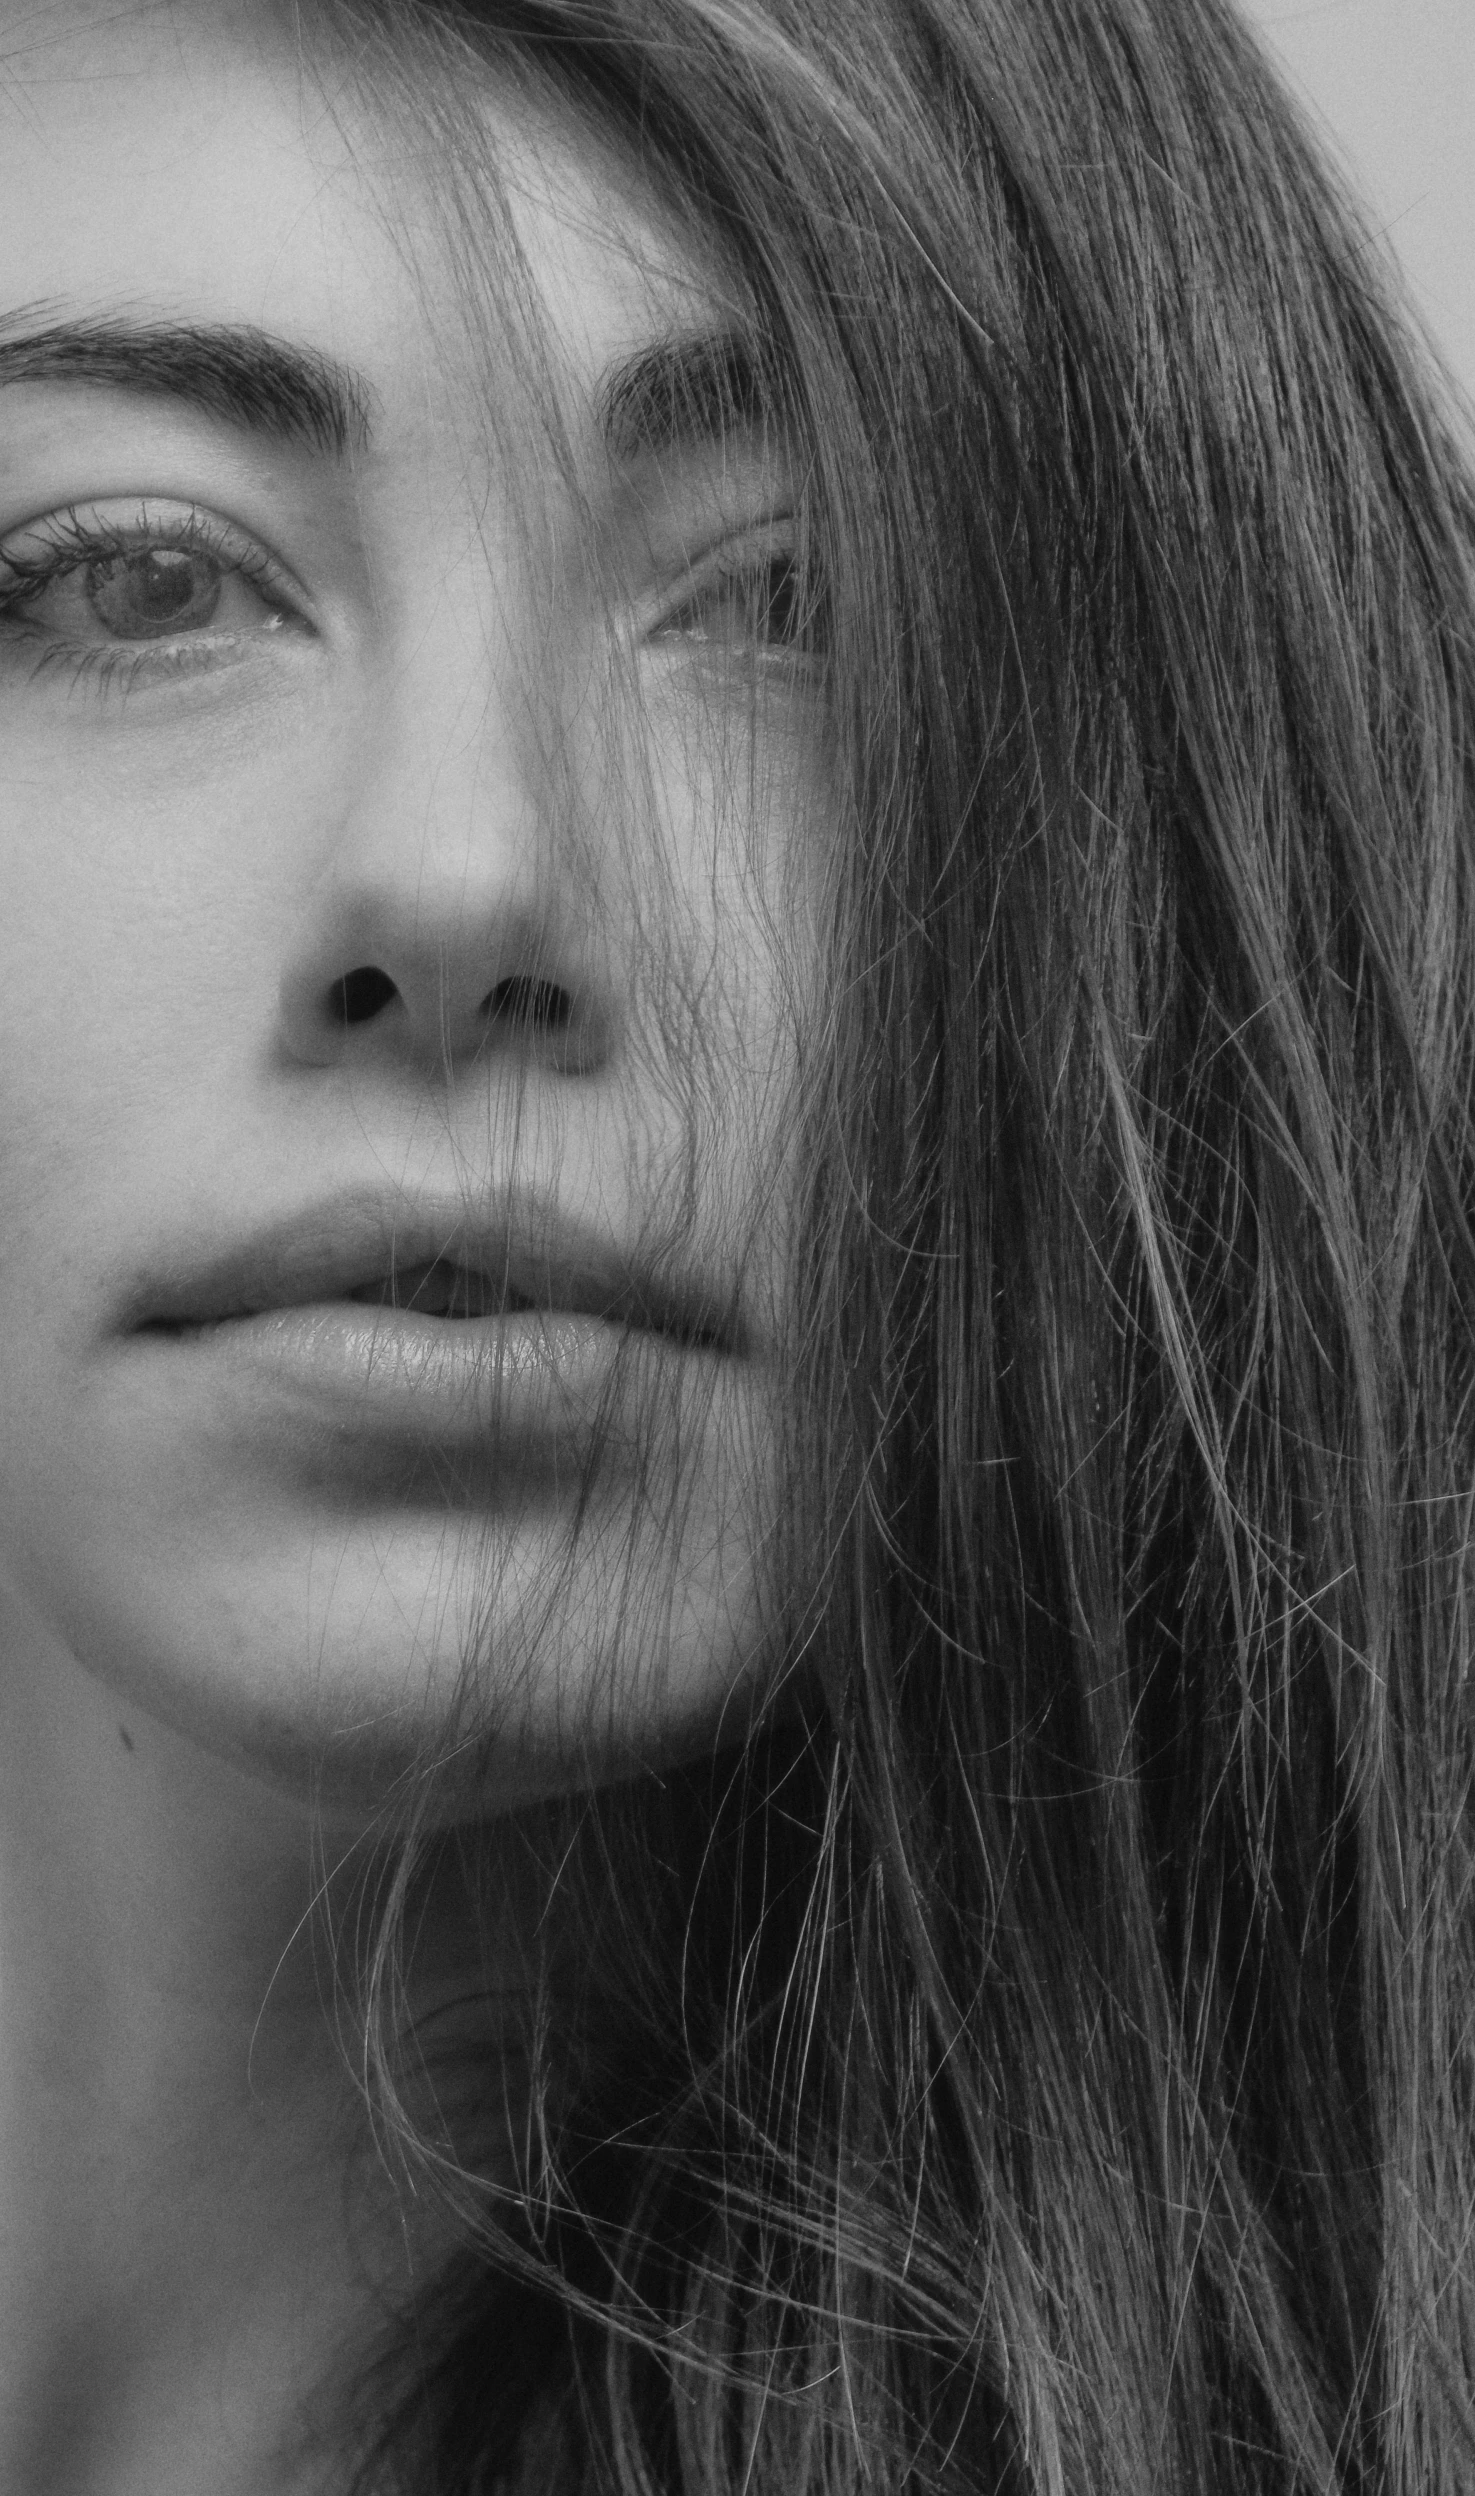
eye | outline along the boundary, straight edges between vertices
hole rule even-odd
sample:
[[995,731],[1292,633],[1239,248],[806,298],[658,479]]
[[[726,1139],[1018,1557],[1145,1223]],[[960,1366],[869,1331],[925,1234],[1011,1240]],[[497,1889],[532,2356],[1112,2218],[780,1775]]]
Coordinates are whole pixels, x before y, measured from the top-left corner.
[[215,624],[232,579],[219,557],[203,549],[161,546],[89,560],[55,576],[50,586],[20,603],[28,618],[81,638],[91,629],[101,638],[129,641],[151,641]]
[[777,537],[771,531],[758,540],[722,549],[702,568],[676,604],[668,606],[651,627],[651,641],[731,646],[767,653],[791,652],[800,644],[811,621],[811,605],[798,551],[787,534]]
[[192,664],[231,655],[243,642],[303,620],[282,572],[262,550],[229,523],[194,507],[143,503],[120,515],[73,506],[31,524],[0,546],[0,637],[39,647],[39,664],[70,659],[82,667],[125,658],[135,667],[157,660]]

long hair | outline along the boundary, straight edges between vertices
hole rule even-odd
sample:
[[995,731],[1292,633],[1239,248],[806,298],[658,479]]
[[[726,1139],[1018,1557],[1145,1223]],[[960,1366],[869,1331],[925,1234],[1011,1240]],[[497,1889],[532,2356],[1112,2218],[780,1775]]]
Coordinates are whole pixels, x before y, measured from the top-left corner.
[[515,2290],[474,2269],[422,2334],[437,2489],[595,2487],[630,2496],[992,2496],[1449,2496],[1475,2479],[1475,2106],[1470,1713],[1475,924],[1472,908],[1473,503],[1456,408],[1306,131],[1225,0],[531,0],[451,10],[368,0],[335,16],[408,57],[499,61],[620,152],[739,276],[804,454],[816,661],[824,668],[839,836],[805,1069],[787,1375],[782,1706],[706,1766],[576,1807],[596,2012],[549,2026],[545,2135],[518,2222]]

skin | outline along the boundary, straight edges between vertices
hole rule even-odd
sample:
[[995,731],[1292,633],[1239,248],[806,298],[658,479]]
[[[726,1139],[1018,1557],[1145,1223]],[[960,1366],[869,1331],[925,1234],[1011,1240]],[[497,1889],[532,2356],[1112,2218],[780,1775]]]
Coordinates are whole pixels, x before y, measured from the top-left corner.
[[[487,103],[586,499],[580,512],[515,387],[485,424],[486,363],[446,272],[440,225],[405,156],[253,14],[189,9],[28,11],[7,44],[0,171],[0,306],[255,324],[354,366],[372,394],[373,446],[346,460],[266,443],[164,400],[57,382],[0,385],[0,555],[53,510],[195,503],[269,551],[307,594],[286,628],[237,587],[220,664],[106,690],[0,633],[0,1409],[0,2003],[0,2484],[78,2496],[236,2496],[333,2484],[334,2384],[445,2252],[444,2232],[375,2167],[325,2008],[313,1899],[350,1907],[365,1855],[424,1747],[473,1732],[472,1769],[438,1789],[441,1817],[476,1814],[708,1741],[756,1653],[775,1243],[745,1211],[762,1196],[758,1138],[788,1075],[781,922],[811,770],[804,697],[765,656],[735,669],[700,566],[728,538],[763,539],[784,499],[771,459],[697,452],[613,475],[595,436],[594,400],[612,359],[726,311],[717,277],[630,190],[524,114]],[[686,1265],[742,1283],[742,1357],[651,1351],[577,1537],[569,1466],[432,1464],[402,1433],[351,1430],[143,1343],[132,1330],[161,1269],[343,1189],[469,1203],[528,1173],[580,1222],[628,1240],[666,1219],[688,1169]],[[497,979],[538,974],[562,985],[576,1044],[525,1028],[489,1033],[476,1008]],[[461,1981],[470,1944],[457,1895],[435,1893],[410,1985],[419,2012]],[[394,1010],[343,1030],[321,1011],[333,982],[368,964],[394,981]],[[638,734],[610,693],[611,635],[643,696]],[[647,772],[634,842],[615,792]],[[506,1961],[538,1901],[508,1896]],[[70,613],[60,592],[25,621],[43,636]],[[692,1030],[671,1029],[671,995],[700,998]],[[642,1417],[653,1433],[643,1473],[628,1451]]]

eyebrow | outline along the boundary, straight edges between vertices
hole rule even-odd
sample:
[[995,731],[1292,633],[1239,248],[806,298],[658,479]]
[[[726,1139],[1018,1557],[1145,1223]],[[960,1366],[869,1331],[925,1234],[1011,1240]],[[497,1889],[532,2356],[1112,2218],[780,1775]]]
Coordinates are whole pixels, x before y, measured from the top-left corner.
[[[35,323],[33,312],[0,317],[0,384],[24,382],[79,384],[167,398],[268,439],[339,457],[367,445],[372,394],[360,374],[326,355],[249,325],[150,322],[106,314]],[[660,339],[612,368],[596,393],[596,410],[609,455],[619,463],[719,441],[735,430],[753,430],[774,418],[777,398],[749,341],[730,329]]]
[[143,322],[108,315],[35,323],[22,312],[0,320],[0,384],[19,382],[76,383],[168,398],[271,440],[341,457],[366,443],[369,431],[369,392],[360,377],[328,356],[246,325]]
[[753,431],[777,419],[777,394],[750,341],[734,330],[716,330],[660,340],[615,367],[606,377],[597,397],[601,428],[611,457],[620,462],[716,443],[734,431]]

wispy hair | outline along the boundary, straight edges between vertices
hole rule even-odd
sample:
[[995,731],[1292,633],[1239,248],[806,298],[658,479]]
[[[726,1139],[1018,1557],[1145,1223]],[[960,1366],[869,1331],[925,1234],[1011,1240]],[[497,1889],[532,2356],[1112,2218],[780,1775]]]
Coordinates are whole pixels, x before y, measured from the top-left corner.
[[712,1760],[552,1812],[541,1830],[588,1957],[528,2045],[546,2077],[524,2195],[438,2317],[423,2403],[443,2491],[564,2485],[636,2495],[1451,2496],[1475,2477],[1475,2103],[1470,1712],[1475,923],[1472,913],[1472,508],[1467,421],[1348,201],[1245,27],[1223,0],[591,0],[452,9],[366,3],[331,15],[370,84],[398,59],[457,163],[474,166],[481,126],[451,109],[456,64],[515,80],[639,175],[720,256],[801,444],[838,840],[800,1062],[771,1653],[784,1704]]

